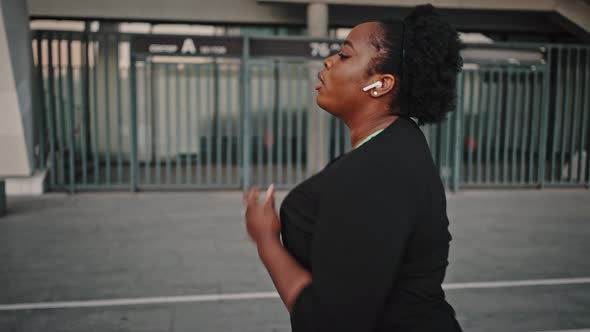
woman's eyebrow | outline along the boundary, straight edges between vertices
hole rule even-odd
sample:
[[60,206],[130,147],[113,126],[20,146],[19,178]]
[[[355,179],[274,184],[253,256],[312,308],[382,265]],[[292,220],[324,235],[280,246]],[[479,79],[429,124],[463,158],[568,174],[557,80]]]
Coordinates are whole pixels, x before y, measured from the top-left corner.
[[349,40],[345,40],[343,43],[343,45],[346,45],[350,46],[354,51],[354,47],[351,41]]

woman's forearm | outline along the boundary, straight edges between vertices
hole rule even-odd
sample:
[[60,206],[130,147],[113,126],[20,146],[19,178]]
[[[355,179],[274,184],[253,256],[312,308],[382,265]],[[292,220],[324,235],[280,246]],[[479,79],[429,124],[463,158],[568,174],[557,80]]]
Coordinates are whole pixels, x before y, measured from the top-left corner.
[[292,312],[295,301],[301,290],[311,283],[311,274],[302,267],[286,250],[280,242],[279,238],[274,237],[258,242],[257,244],[259,256],[268,271],[275,286],[283,302],[286,306],[289,312]]

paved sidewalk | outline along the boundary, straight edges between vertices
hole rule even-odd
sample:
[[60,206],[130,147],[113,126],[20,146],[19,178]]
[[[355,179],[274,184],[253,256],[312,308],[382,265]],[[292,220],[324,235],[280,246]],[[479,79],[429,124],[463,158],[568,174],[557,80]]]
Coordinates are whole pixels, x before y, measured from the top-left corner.
[[[266,292],[275,290],[244,231],[240,192],[201,192],[196,193],[100,193],[69,195],[51,194],[35,198],[8,198],[8,216],[0,218],[0,305],[70,301],[129,299],[197,295]],[[459,287],[447,291],[449,301],[453,304],[466,331],[545,331],[590,328],[590,282],[557,285],[479,288],[466,288],[464,283],[525,280],[590,278],[590,190],[546,190],[542,191],[468,191],[448,195],[449,213],[453,237],[450,266],[445,283]],[[119,306],[0,311],[0,331],[289,331],[288,315],[278,298],[264,299],[254,297],[249,299]]]

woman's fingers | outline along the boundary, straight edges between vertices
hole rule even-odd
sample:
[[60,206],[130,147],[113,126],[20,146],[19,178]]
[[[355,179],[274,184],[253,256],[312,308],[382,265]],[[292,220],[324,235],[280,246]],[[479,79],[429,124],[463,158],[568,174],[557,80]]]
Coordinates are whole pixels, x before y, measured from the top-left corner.
[[[248,205],[254,204],[259,202],[260,191],[259,187],[255,186],[244,192],[243,197],[243,204]],[[274,198],[275,190],[274,184],[271,184],[268,188],[265,193],[265,204],[269,204],[274,207],[274,203],[275,197]]]
[[265,204],[269,205],[272,207],[274,207],[274,184],[271,184],[268,188],[266,192]]
[[256,187],[252,187],[248,192],[247,197],[247,203],[248,205],[255,204],[258,202],[259,192],[260,191],[258,187],[254,186]]

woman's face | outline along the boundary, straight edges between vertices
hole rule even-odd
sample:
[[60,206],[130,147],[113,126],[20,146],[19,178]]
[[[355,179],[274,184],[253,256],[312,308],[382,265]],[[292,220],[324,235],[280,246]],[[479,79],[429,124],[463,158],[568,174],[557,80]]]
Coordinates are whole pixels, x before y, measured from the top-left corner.
[[345,41],[341,52],[325,59],[324,64],[324,69],[318,74],[319,82],[316,86],[318,93],[316,99],[317,103],[321,108],[338,117],[354,112],[360,108],[371,98],[371,91],[363,92],[362,88],[374,82],[368,74],[368,68],[373,57],[377,55],[377,50],[370,44],[371,36],[380,32],[377,22],[367,22],[359,25],[352,29]]

